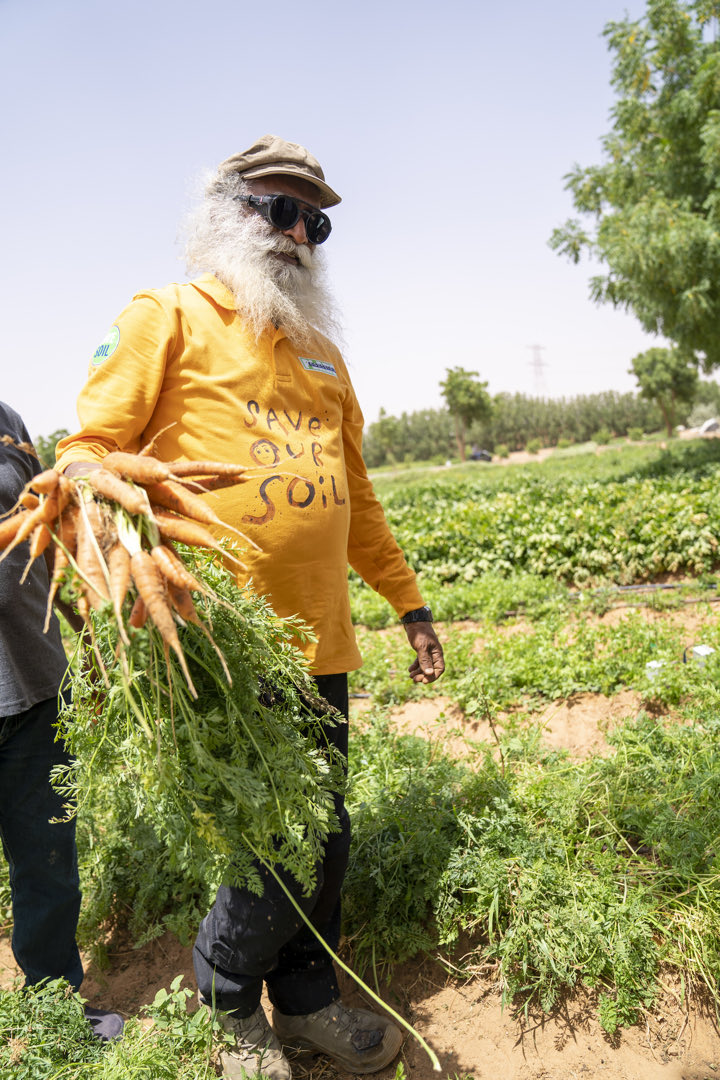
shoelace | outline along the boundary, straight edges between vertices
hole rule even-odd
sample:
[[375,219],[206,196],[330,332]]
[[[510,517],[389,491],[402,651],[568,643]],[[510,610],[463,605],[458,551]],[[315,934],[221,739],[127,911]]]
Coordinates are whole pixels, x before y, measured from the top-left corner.
[[259,1014],[256,1018],[254,1024],[248,1029],[243,1030],[240,1025],[243,1021],[237,1021],[237,1026],[235,1031],[238,1048],[249,1053],[276,1049],[272,1044],[275,1040],[274,1034],[264,1014]]
[[333,1027],[342,1032],[347,1031],[354,1032],[358,1026],[358,1022],[348,1010],[338,1003],[325,1010],[325,1015],[323,1018],[323,1023],[325,1027]]
[[340,1003],[336,1003],[328,1010],[323,1018],[323,1023],[326,1028],[332,1026],[340,1033],[349,1032],[352,1044],[359,1050],[371,1049],[382,1041],[382,1031],[378,1029],[368,1029],[361,1026],[360,1019]]

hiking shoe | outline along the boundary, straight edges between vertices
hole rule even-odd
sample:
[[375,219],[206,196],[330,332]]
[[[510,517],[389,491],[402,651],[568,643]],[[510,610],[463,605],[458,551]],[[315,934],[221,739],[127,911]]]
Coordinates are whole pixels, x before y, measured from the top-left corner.
[[323,1052],[349,1071],[358,1074],[371,1073],[381,1069],[394,1059],[402,1044],[402,1032],[387,1018],[362,1009],[347,1008],[337,1001],[324,1008],[308,1015],[288,1016],[273,1010],[273,1027],[283,1045]]
[[261,1004],[251,1016],[242,1018],[231,1012],[217,1012],[216,1017],[223,1029],[234,1037],[236,1046],[223,1050],[220,1058],[224,1076],[229,1080],[292,1080],[291,1070],[277,1037],[269,1025]]
[[118,1013],[92,1008],[86,1005],[84,1009],[84,1015],[90,1026],[93,1035],[102,1042],[111,1041],[121,1037],[124,1027],[124,1020]]

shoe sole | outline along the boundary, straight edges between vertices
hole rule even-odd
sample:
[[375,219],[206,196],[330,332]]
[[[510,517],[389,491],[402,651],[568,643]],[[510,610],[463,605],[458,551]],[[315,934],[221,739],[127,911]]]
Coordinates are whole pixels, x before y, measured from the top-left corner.
[[369,1065],[358,1064],[357,1060],[352,1060],[345,1058],[306,1040],[300,1037],[286,1039],[279,1035],[282,1045],[296,1050],[326,1055],[335,1063],[353,1073],[360,1075],[376,1072],[390,1064],[398,1054],[403,1042],[402,1032],[397,1028],[389,1028],[387,1032],[386,1055]]

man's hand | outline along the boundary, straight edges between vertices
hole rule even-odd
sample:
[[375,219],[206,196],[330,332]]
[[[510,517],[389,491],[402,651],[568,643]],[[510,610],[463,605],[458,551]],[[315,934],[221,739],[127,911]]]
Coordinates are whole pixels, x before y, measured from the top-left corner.
[[431,622],[420,621],[406,624],[405,629],[409,643],[416,653],[416,657],[408,669],[411,679],[417,683],[431,683],[441,676],[445,669],[443,650]]

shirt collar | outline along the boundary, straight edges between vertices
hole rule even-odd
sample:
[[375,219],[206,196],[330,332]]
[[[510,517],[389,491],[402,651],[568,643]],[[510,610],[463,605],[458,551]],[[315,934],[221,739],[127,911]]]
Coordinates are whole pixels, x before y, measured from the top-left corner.
[[230,290],[211,274],[206,273],[191,282],[191,285],[200,292],[208,297],[220,306],[229,310],[236,310],[236,302]]

